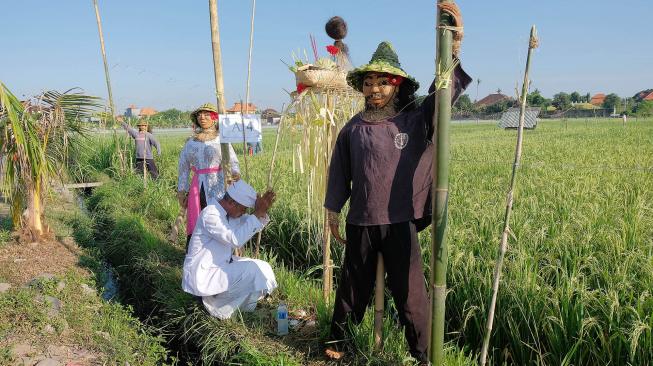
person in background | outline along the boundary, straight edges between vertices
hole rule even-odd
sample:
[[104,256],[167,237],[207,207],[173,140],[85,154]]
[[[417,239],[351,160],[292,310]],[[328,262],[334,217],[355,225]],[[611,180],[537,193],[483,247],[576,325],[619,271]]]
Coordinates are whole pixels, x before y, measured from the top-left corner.
[[[210,203],[207,198],[218,201],[225,194],[225,176],[221,166],[222,158],[218,121],[217,107],[207,102],[191,113],[191,119],[195,128],[195,135],[187,140],[180,154],[178,166],[178,175],[177,196],[181,207],[187,210],[187,220],[186,231],[188,244],[200,211]],[[233,147],[229,144],[229,159],[231,167],[231,176],[234,181],[240,179],[240,173],[238,159]],[[189,179],[192,171],[192,180]]]
[[[251,186],[240,179],[228,188],[225,195],[216,204],[210,204],[201,212],[191,238],[188,251],[184,261],[182,287],[185,292],[201,297],[203,304],[210,314],[221,319],[229,319],[236,310],[253,311],[259,299],[271,293],[278,286],[274,274],[269,264],[264,261],[234,255],[234,249],[239,248],[243,245],[269,222],[268,211],[275,199],[275,194],[270,190],[260,197]],[[247,208],[253,208],[253,214],[246,214]]]
[[131,127],[125,122],[121,122],[122,126],[135,141],[136,145],[136,149],[135,170],[142,174],[145,166],[153,179],[157,179],[159,175],[157,167],[153,158],[152,147],[155,147],[159,156],[161,155],[161,148],[159,143],[150,131],[148,133],[148,122],[144,119],[138,119],[137,126],[138,130]]

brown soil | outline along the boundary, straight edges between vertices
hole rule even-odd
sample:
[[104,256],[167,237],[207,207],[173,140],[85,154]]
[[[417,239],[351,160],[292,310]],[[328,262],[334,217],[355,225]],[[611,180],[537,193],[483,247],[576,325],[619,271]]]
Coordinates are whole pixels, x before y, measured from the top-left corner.
[[80,249],[71,237],[65,237],[60,240],[53,238],[42,239],[37,242],[30,242],[22,240],[19,236],[11,243],[4,245],[0,250],[0,278],[14,286],[22,286],[37,276],[48,273],[57,276],[62,276],[71,269],[83,274],[90,275],[88,271],[78,265]]
[[[72,237],[56,238],[53,233],[47,232],[39,241],[32,241],[30,233],[23,233],[15,232],[11,241],[0,245],[0,282],[10,283],[12,287],[21,287],[27,285],[31,280],[43,275],[61,277],[71,270],[85,276],[91,276],[90,272],[79,265],[79,257],[82,253],[79,247]],[[58,361],[61,366],[73,366],[102,365],[103,355],[95,350],[86,349],[83,344],[77,344],[67,330],[58,337],[47,336],[29,331],[20,331],[0,341],[0,346],[11,350],[13,357],[13,365],[35,365],[39,362],[49,358]],[[8,206],[0,200],[0,217],[8,217]],[[62,209],[73,206],[74,202],[65,202]]]

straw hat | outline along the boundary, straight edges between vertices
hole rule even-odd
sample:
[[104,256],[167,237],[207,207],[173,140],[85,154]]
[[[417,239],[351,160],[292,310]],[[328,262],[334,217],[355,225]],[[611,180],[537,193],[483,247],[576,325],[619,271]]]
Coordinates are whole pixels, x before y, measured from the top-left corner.
[[379,44],[369,63],[350,71],[347,76],[347,81],[350,86],[362,93],[362,86],[365,75],[370,72],[385,73],[400,76],[404,78],[403,85],[407,85],[413,93],[419,88],[419,83],[411,76],[406,73],[401,67],[398,56],[390,43],[386,41]]
[[139,126],[148,126],[148,121],[146,119],[142,118],[138,120],[136,125]]
[[197,118],[197,114],[201,111],[206,111],[213,112],[217,113],[218,111],[216,107],[212,104],[210,103],[206,103],[195,109],[191,114],[191,120],[196,124],[198,124]]

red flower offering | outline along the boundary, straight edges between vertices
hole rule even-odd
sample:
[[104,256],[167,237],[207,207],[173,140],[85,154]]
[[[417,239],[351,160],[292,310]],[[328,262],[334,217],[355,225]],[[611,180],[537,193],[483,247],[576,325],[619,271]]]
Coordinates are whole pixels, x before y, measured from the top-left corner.
[[296,89],[298,94],[300,94],[304,91],[306,90],[307,86],[305,84],[301,83],[300,83],[298,84],[297,85],[297,89]]
[[394,75],[390,75],[389,80],[389,82],[391,85],[398,86],[402,83],[404,79],[402,76]]
[[326,48],[329,54],[330,54],[334,56],[338,54],[339,50],[339,48],[335,46],[331,45],[327,45]]

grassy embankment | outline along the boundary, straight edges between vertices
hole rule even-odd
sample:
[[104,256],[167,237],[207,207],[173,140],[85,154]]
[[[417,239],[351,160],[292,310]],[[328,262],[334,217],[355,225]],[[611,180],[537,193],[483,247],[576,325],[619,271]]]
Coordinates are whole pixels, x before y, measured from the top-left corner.
[[[3,217],[0,232],[0,247],[3,259],[13,263],[0,268],[0,282],[7,282],[12,286],[0,294],[0,364],[5,365],[35,362],[55,352],[60,361],[107,364],[158,365],[175,362],[175,358],[169,358],[163,339],[157,332],[134,317],[130,308],[115,302],[106,301],[98,294],[105,280],[99,251],[92,249],[78,249],[74,243],[68,240],[72,234],[72,224],[77,227],[80,234],[84,228],[91,230],[88,222],[72,202],[63,202],[55,193],[47,199],[46,221],[54,232],[54,238],[46,238],[38,243],[19,242],[12,236],[10,219]],[[38,273],[44,271],[28,282],[23,282],[26,273]],[[13,258],[16,253],[22,253],[19,258]],[[53,256],[53,258],[37,258],[40,256]]]
[[[571,121],[545,121],[535,130],[526,133],[512,226],[514,234],[504,268],[493,337],[493,363],[540,364],[645,364],[653,361],[653,297],[653,238],[653,122],[647,119],[622,126],[619,121]],[[322,304],[319,294],[320,246],[305,217],[306,192],[302,176],[292,171],[292,149],[286,141],[279,160],[275,183],[278,196],[271,227],[264,233],[264,255],[274,263],[281,289],[260,312],[227,322],[212,321],[192,306],[192,300],[178,290],[184,243],[166,244],[164,239],[178,211],[174,195],[177,154],[183,143],[182,137],[163,138],[166,151],[159,163],[164,177],[144,191],[139,177],[127,176],[96,191],[88,202],[95,216],[95,240],[119,272],[126,291],[135,308],[166,317],[167,330],[188,345],[193,345],[201,359],[237,360],[247,356],[273,364],[283,358],[285,364],[301,364],[316,358],[320,338],[326,334],[330,307]],[[514,149],[515,131],[503,131],[490,124],[458,124],[452,129],[452,160],[449,233],[450,250],[447,309],[447,339],[474,353],[480,348],[493,269]],[[354,330],[355,364],[400,364],[406,355],[403,338],[390,319],[386,322],[387,339],[383,353],[372,352],[370,319]],[[281,297],[286,299],[294,310],[303,309],[316,316],[318,327],[305,338],[274,338],[269,312]],[[265,153],[249,160],[249,181],[261,190],[265,185],[273,138],[266,134]],[[425,263],[429,263],[428,232],[421,234]],[[459,363],[470,362],[458,351],[452,351]],[[338,264],[342,248],[336,245],[334,255]],[[112,168],[110,158],[107,165],[93,164],[98,169]],[[309,354],[300,351],[310,345]]]

